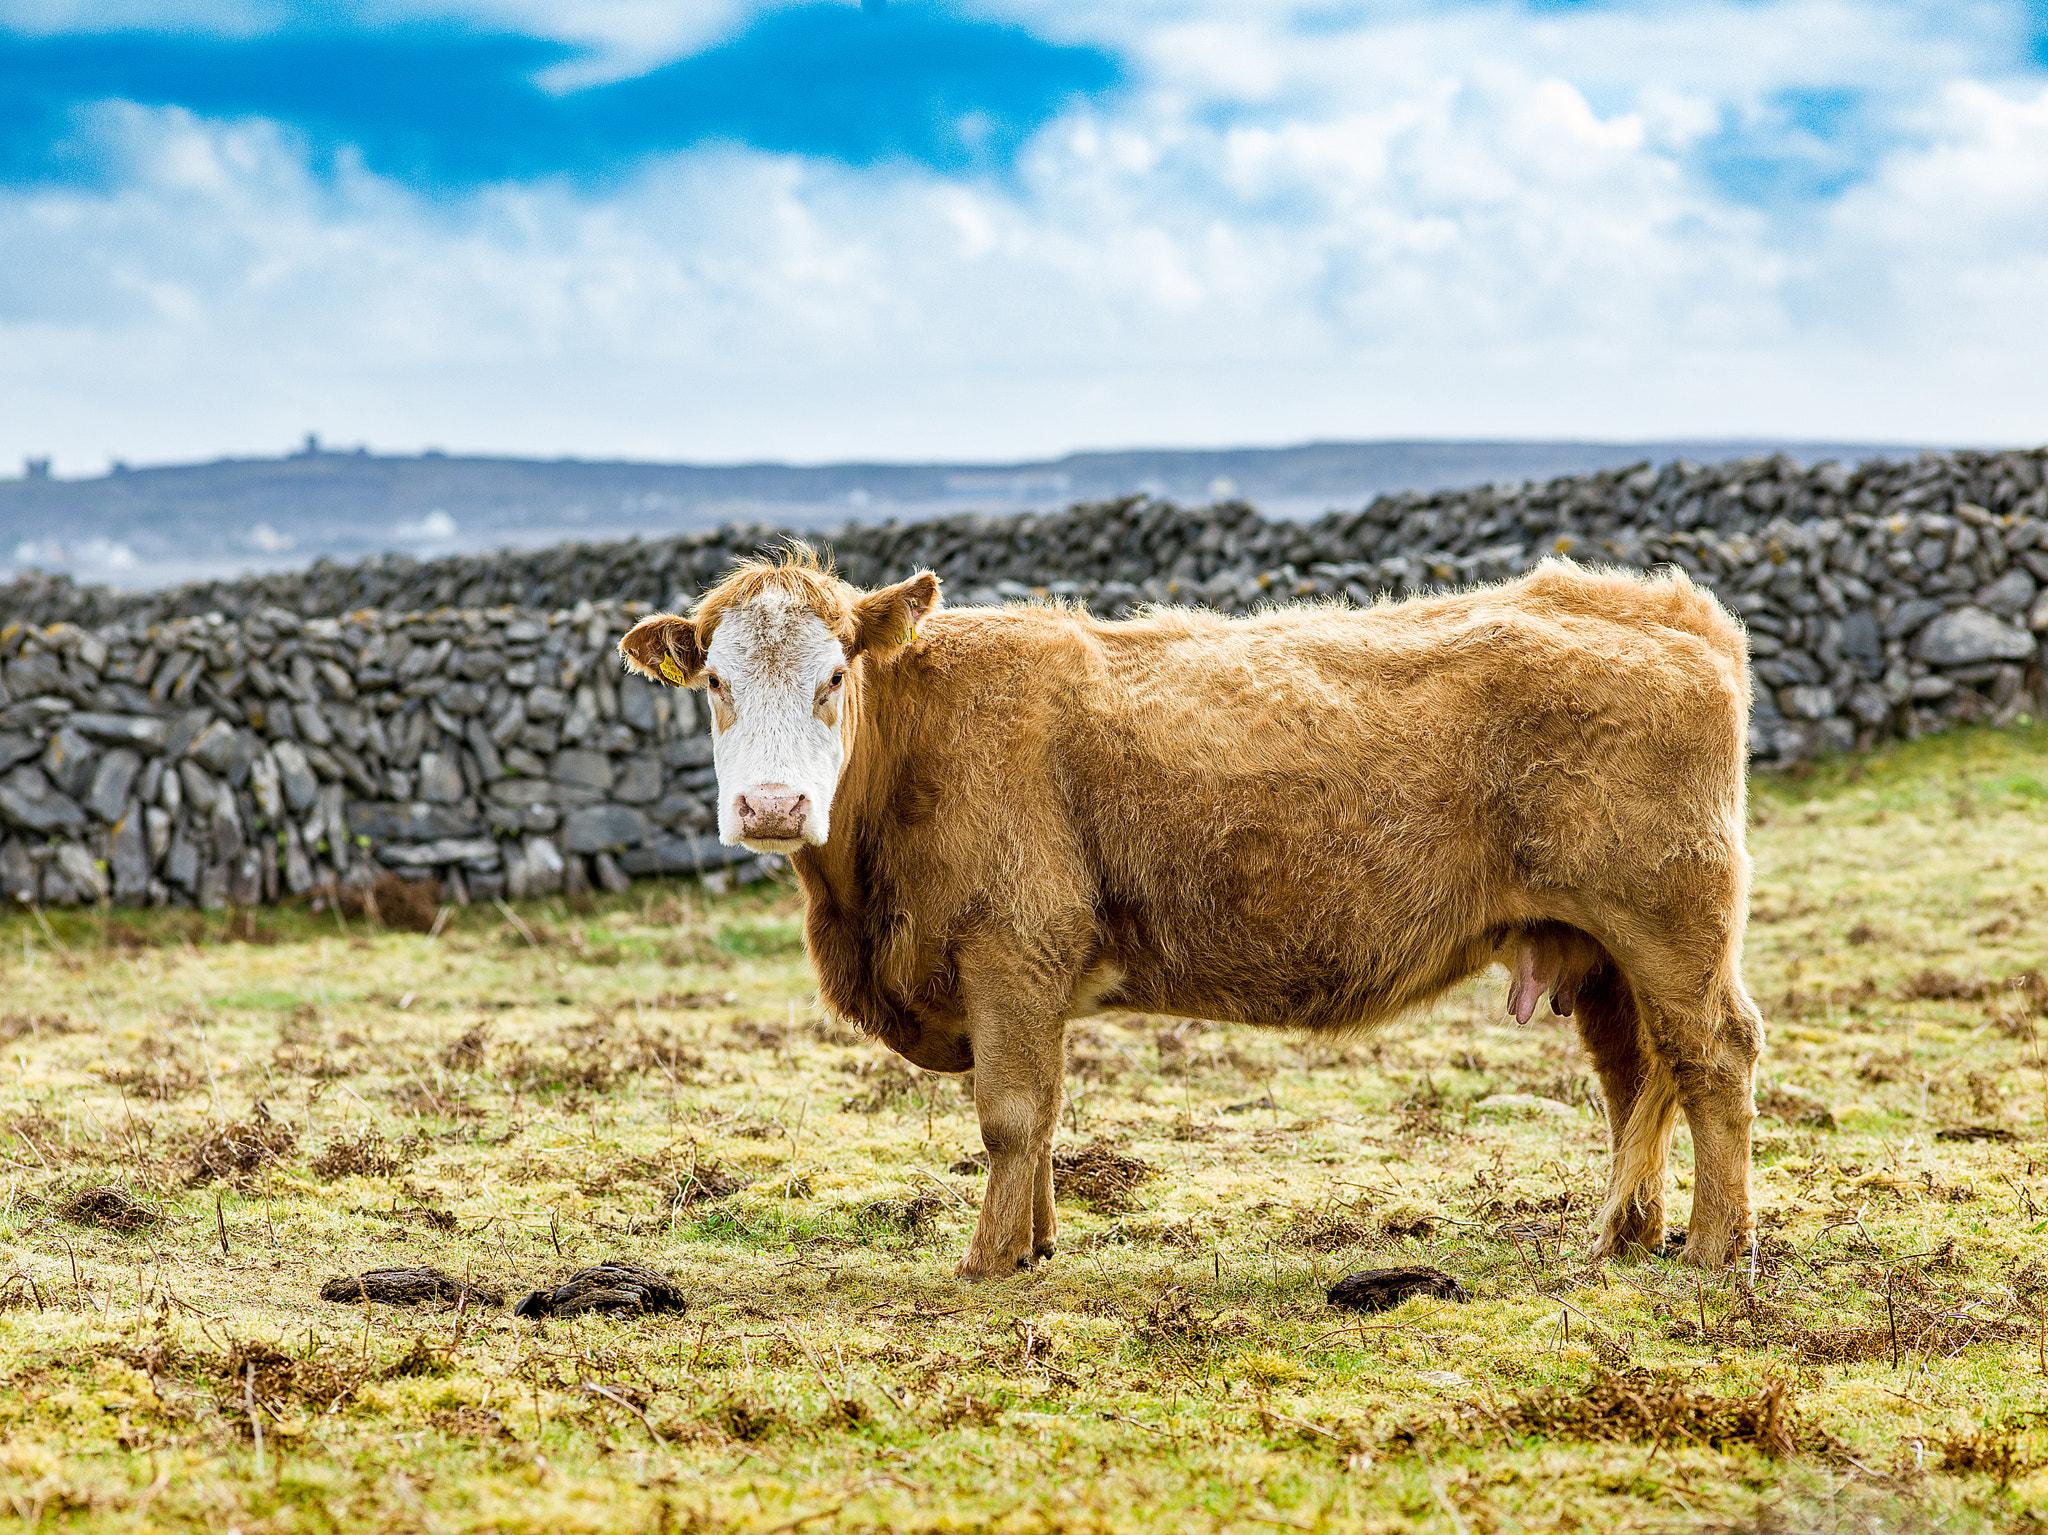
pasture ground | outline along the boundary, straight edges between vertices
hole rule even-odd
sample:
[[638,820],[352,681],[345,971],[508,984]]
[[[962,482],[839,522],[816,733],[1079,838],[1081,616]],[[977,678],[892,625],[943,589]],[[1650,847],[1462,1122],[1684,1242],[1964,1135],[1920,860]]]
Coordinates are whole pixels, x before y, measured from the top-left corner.
[[[1,919],[0,1520],[46,1530],[1019,1531],[2048,1530],[2048,983],[2048,729],[1962,733],[1756,787],[1750,976],[1771,1024],[1756,1137],[1763,1244],[1755,1269],[1704,1277],[1672,1263],[1586,1260],[1606,1150],[1569,1024],[1503,1022],[1499,974],[1367,1040],[1304,1039],[1141,1017],[1077,1025],[1063,1145],[1062,1255],[1038,1273],[968,1288],[951,1277],[980,1193],[973,1110],[956,1080],[919,1075],[813,1010],[792,891],[640,887],[620,899],[453,911],[432,937],[328,914],[18,913]],[[408,1309],[321,1300],[323,1281],[380,1267],[427,1264],[512,1296],[613,1256],[672,1272],[690,1304],[683,1315],[522,1320],[480,1303]],[[1455,1274],[1475,1296],[1360,1317],[1329,1308],[1325,1288],[1351,1270],[1425,1262]],[[1688,1207],[1689,1146],[1679,1132],[1672,1214]]]

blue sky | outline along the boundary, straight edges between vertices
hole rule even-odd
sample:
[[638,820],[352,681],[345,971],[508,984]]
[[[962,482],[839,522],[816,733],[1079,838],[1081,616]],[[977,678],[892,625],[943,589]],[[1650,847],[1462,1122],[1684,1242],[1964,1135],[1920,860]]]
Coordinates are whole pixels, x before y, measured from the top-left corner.
[[1018,456],[1113,444],[1276,442],[1323,436],[1785,435],[2010,442],[2048,438],[2048,0],[1418,3],[1161,0],[941,3],[584,0],[304,6],[213,0],[0,0],[0,459],[54,452],[60,471],[280,447],[305,430],[381,447],[669,457]]

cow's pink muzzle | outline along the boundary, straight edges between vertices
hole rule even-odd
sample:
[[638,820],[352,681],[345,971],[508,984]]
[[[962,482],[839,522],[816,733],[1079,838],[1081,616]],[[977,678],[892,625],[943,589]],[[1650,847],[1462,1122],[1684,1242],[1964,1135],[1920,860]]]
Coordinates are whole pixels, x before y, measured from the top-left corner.
[[781,784],[766,784],[750,788],[738,794],[734,802],[741,839],[748,841],[794,841],[802,838],[810,807],[808,795]]

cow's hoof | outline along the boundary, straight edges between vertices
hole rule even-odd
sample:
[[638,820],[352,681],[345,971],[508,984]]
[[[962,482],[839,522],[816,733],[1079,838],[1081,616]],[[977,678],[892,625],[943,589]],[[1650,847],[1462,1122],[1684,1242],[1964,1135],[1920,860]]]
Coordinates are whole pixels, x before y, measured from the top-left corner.
[[1026,1254],[1010,1259],[982,1259],[971,1254],[959,1262],[955,1271],[957,1278],[970,1282],[1004,1278],[1029,1271],[1033,1264],[1032,1255]]
[[1687,1235],[1682,1228],[1660,1237],[1652,1231],[1631,1230],[1611,1231],[1604,1234],[1591,1253],[1592,1258],[1631,1261],[1674,1255],[1676,1249],[1670,1245],[1674,1238],[1681,1248]]
[[1057,1244],[1048,1242],[1035,1247],[1032,1256],[1033,1265],[1051,1260],[1057,1253]]

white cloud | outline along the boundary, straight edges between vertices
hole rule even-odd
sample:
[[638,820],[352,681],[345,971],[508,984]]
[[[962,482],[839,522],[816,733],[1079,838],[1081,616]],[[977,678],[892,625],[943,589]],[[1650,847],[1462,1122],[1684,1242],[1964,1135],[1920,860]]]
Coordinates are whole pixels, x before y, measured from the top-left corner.
[[[1963,9],[1945,32],[1922,9],[1800,0],[1776,6],[1675,7],[1532,17],[1506,8],[1424,13],[1308,35],[1270,5],[1063,12],[1063,35],[1114,35],[1136,50],[1135,84],[1044,129],[1008,179],[959,181],[899,168],[857,170],[722,147],[675,156],[601,196],[543,183],[432,203],[358,172],[319,182],[283,134],[137,110],[111,119],[147,151],[136,178],[113,191],[0,194],[0,458],[54,449],[63,473],[131,460],[283,447],[311,428],[342,444],[695,458],[1021,455],[1095,444],[1282,441],[1329,435],[1814,435],[1998,441],[2048,436],[2048,90],[1992,66],[1997,16]],[[1879,94],[1899,124],[1862,181],[1831,203],[1760,210],[1729,199],[1694,162],[1727,111],[1781,89],[1828,84]],[[570,22],[620,48],[673,47],[656,7],[581,6]]]

